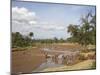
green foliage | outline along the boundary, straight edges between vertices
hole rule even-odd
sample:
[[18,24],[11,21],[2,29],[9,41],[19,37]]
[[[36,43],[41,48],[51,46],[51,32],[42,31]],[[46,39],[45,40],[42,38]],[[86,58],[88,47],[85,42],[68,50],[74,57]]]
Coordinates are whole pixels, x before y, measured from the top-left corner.
[[14,33],[12,33],[12,47],[25,47],[30,45],[31,38],[30,40],[30,38],[26,36],[26,37],[23,36],[18,32]]
[[29,35],[31,37],[34,35],[33,32],[30,32]]
[[16,33],[12,33],[12,47],[16,48],[17,46],[17,48],[20,47],[35,46],[41,44],[46,44],[59,43],[63,43],[67,41],[62,39],[57,39],[56,37],[53,39],[32,39],[31,37],[34,35],[33,32],[30,32],[29,35],[25,36],[18,32],[14,32]]
[[96,62],[95,60],[92,64],[91,68],[94,69],[96,68]]
[[92,15],[91,13],[88,13],[86,16],[81,18],[81,22],[83,22],[79,25],[74,25],[70,24],[68,28],[68,31],[71,35],[71,37],[66,40],[72,42],[77,42],[82,45],[85,46],[89,45],[90,44],[95,44],[96,40],[96,15]]

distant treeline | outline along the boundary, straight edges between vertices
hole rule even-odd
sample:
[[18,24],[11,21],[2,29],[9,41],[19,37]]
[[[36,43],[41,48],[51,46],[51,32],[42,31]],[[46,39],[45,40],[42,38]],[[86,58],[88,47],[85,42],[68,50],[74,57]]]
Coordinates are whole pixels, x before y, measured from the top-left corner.
[[23,35],[19,32],[12,32],[12,47],[16,47],[14,48],[18,47],[22,47],[33,46],[37,44],[37,43],[42,44],[46,44],[59,43],[64,43],[68,41],[66,40],[65,40],[61,38],[62,39],[57,39],[55,36],[54,39],[33,39],[31,38],[35,36],[34,35],[33,32],[30,32],[29,35],[25,36]]

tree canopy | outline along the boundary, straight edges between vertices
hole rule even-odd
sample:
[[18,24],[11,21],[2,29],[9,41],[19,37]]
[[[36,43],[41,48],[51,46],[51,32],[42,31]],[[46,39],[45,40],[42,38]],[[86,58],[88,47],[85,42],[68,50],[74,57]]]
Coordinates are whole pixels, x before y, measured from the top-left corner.
[[86,45],[85,46],[89,44],[95,44],[96,40],[96,15],[91,15],[93,14],[89,13],[87,15],[81,18],[81,24],[80,25],[76,25],[70,24],[68,27],[68,31],[71,35],[71,37],[67,39],[68,41],[72,42],[76,42],[82,45]]

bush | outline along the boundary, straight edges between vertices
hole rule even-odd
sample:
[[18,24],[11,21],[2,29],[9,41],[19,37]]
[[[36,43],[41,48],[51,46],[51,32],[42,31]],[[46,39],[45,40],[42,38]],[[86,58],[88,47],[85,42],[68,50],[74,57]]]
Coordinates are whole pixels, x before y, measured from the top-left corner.
[[96,55],[94,54],[88,54],[88,59],[95,59],[96,57]]
[[79,56],[79,60],[86,60],[87,59],[84,55],[80,54]]
[[96,62],[95,60],[92,64],[91,68],[94,69],[96,68]]

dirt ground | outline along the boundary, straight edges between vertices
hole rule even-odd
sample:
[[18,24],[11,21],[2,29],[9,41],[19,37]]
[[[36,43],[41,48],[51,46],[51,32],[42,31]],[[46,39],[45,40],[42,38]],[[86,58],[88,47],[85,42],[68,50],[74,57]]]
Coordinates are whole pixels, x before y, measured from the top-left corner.
[[18,72],[26,73],[30,73],[43,62],[45,61],[45,56],[44,55],[39,49],[35,48],[31,48],[31,49],[23,51],[16,51],[12,52],[12,60],[11,64],[12,66],[11,67],[12,73],[20,73]]
[[69,49],[73,50],[77,50],[81,49],[81,46],[77,45],[79,44],[75,44],[63,43],[64,44],[59,43],[58,44],[44,45],[43,45],[36,47],[32,47],[21,50],[20,48],[18,49],[12,49],[11,58],[11,69],[12,73],[21,73],[19,72],[24,73],[32,73],[32,71],[36,69],[39,65],[42,65],[40,64],[46,61],[46,58],[43,51],[41,49],[45,47],[50,48],[56,50],[64,50],[62,51],[67,50],[71,50]]

